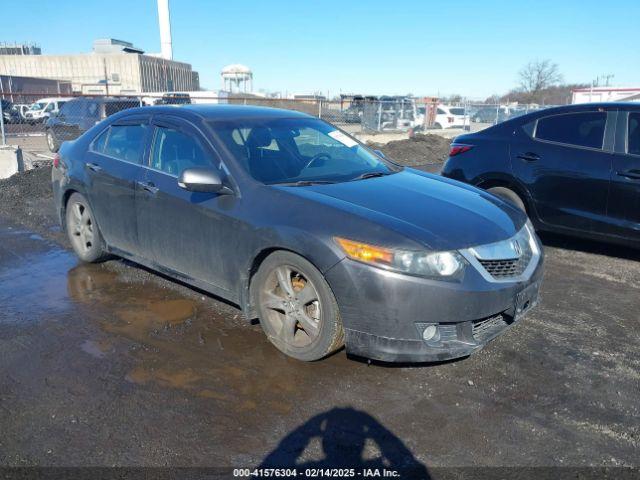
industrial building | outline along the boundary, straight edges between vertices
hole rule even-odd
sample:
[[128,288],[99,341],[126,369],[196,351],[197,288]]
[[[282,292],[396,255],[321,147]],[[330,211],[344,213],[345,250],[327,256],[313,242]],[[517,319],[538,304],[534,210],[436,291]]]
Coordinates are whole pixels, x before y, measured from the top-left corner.
[[25,54],[23,49],[19,54],[0,55],[0,75],[17,76],[58,80],[70,82],[74,93],[93,94],[133,94],[147,92],[174,91],[192,91],[199,90],[199,77],[189,64],[153,55],[148,55],[128,42],[112,39],[95,40],[92,53],[67,55],[53,55]]
[[0,75],[0,94],[6,99],[16,103],[30,103],[35,100],[34,95],[43,96],[68,96],[72,94],[72,90],[71,83],[67,81],[17,76],[12,76]]
[[589,87],[573,89],[572,92],[572,103],[612,102],[640,101],[640,87],[612,87],[606,86],[604,87]]

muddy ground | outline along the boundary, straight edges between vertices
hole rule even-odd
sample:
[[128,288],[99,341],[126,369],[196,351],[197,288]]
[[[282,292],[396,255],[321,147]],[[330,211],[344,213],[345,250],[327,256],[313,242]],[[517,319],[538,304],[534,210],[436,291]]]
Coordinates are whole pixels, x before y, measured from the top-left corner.
[[0,182],[0,465],[205,466],[246,467],[265,465],[389,466],[413,471],[416,477],[438,476],[438,466],[640,466],[640,360],[638,356],[640,296],[640,254],[636,251],[555,237],[544,237],[547,258],[541,305],[514,328],[468,359],[436,365],[370,365],[347,357],[343,350],[322,362],[302,363],[285,357],[269,344],[258,325],[246,324],[236,307],[126,262],[114,260],[98,265],[81,265],[69,251],[53,215],[46,168]]
[[438,135],[426,134],[418,134],[408,139],[400,140],[394,140],[384,144],[382,143],[368,142],[368,145],[372,148],[380,150],[389,158],[402,165],[417,167],[440,166],[448,157],[451,140]]

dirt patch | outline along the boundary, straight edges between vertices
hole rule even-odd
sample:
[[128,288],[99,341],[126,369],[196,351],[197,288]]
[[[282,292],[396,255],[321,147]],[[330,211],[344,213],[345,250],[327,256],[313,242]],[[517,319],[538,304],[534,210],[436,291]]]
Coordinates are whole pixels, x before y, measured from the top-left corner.
[[53,202],[51,180],[51,167],[43,166],[0,180],[0,216],[11,219],[35,232],[40,233],[59,242],[66,244],[66,240],[59,227]]
[[391,141],[385,144],[370,142],[367,143],[371,148],[379,150],[392,160],[403,165],[414,167],[427,165],[442,164],[448,157],[451,140],[437,135],[426,134],[424,135],[420,134],[408,139]]

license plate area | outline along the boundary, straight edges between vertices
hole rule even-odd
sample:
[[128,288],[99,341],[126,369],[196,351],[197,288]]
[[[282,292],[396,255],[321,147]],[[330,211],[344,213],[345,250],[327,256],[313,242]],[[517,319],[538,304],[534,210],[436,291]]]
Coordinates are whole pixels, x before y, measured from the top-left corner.
[[539,292],[540,282],[535,282],[517,293],[515,297],[515,315],[516,319],[526,314],[529,310],[537,305],[539,298]]

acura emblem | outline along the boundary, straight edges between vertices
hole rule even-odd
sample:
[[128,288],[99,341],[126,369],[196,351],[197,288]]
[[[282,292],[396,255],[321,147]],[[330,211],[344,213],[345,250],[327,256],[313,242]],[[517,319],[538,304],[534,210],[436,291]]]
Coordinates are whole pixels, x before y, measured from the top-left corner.
[[520,257],[522,253],[522,249],[518,240],[513,240],[511,243],[512,248],[515,253],[518,257]]

